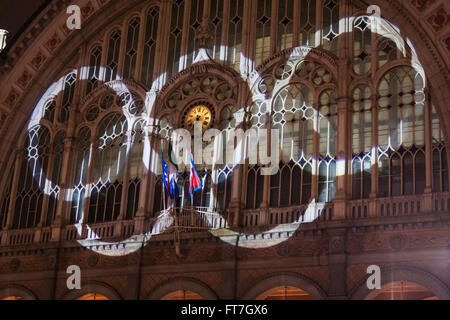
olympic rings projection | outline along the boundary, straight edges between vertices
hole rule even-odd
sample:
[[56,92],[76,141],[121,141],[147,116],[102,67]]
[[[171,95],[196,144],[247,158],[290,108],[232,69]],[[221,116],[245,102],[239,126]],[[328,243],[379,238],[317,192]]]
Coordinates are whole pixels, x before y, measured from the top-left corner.
[[[313,202],[308,204],[307,208],[301,219],[291,223],[279,225],[272,229],[259,234],[247,234],[233,231],[228,228],[213,228],[214,220],[220,216],[217,212],[205,216],[208,223],[211,227],[209,231],[213,236],[220,238],[223,242],[241,247],[254,249],[275,246],[289,239],[302,224],[315,221],[321,214],[326,204]],[[92,236],[88,239],[78,241],[81,245],[101,254],[112,256],[122,256],[135,252],[147,244],[152,237],[163,233],[174,224],[174,218],[166,213],[158,217],[149,230],[145,234],[135,235],[122,241],[112,243],[103,241],[97,236]],[[393,41],[405,57],[408,47],[411,53],[411,65],[422,78],[425,87],[425,73],[410,39],[404,40],[400,34],[400,30],[378,15],[368,16],[371,24],[371,31]],[[49,87],[36,106],[32,114],[28,127],[28,132],[39,124],[45,113],[46,103],[60,94],[64,89],[65,82],[69,76],[75,81],[87,81],[91,66],[85,66],[76,70],[72,70]],[[132,122],[136,116],[129,112],[130,105],[135,102],[132,94],[124,81],[120,80],[109,82],[105,76],[108,72],[107,68],[101,68],[99,81],[109,88],[118,96],[128,93],[131,98],[122,108],[126,120]],[[255,69],[249,75],[242,69],[239,74],[247,84],[254,101],[259,100],[270,106],[274,103],[275,97],[262,94],[258,87],[263,77]],[[154,123],[150,116],[153,110],[158,90],[162,87],[165,74],[155,80],[145,102],[145,111],[142,116],[147,124]],[[292,70],[296,70],[301,63],[307,58],[313,47],[298,47],[293,48],[285,64]],[[156,150],[152,150],[149,138],[145,135],[143,159],[154,159],[156,154],[160,153]],[[293,72],[275,81],[272,92],[276,92],[290,84]],[[197,52],[194,64],[206,61],[210,59],[203,48]],[[66,201],[70,201],[74,188],[64,189],[57,185]],[[271,233],[284,233],[288,236],[281,239],[265,239],[265,235]],[[345,164],[343,160],[337,159],[337,175],[345,173]],[[86,217],[84,212],[83,217],[77,225],[78,234],[82,236]],[[340,20],[341,26],[352,25],[357,17],[350,17]],[[45,176],[46,183],[43,192],[50,197],[49,187],[55,183]],[[244,155],[245,146],[239,144],[236,148],[235,157],[240,157]],[[250,59],[242,55],[241,60],[241,65],[255,65]],[[111,250],[105,251],[100,249],[106,246]],[[150,173],[155,174],[150,168],[146,168]],[[236,112],[245,111],[244,107]],[[344,35],[343,31],[337,36]],[[92,233],[88,224],[87,229]],[[342,26],[339,30],[345,30]],[[352,33],[352,29],[346,31]],[[33,154],[29,153],[30,159]],[[224,225],[227,226],[226,218]],[[90,196],[89,191],[86,196]],[[186,58],[182,57],[180,61]]]

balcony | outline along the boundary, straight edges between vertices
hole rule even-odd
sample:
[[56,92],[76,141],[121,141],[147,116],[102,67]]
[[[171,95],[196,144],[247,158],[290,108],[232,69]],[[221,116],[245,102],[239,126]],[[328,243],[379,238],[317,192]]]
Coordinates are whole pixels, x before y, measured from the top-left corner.
[[[345,219],[336,219],[335,203],[314,203],[308,206],[297,206],[293,207],[249,210],[241,211],[240,226],[247,234],[258,233],[262,230],[277,232],[281,230],[289,232],[295,231],[301,223],[318,222],[322,223],[340,221],[363,221],[368,225],[371,221],[396,217],[409,217],[417,219],[428,216],[438,216],[450,213],[450,192],[446,193],[405,196],[399,197],[358,200],[351,200],[346,202],[346,208]],[[180,208],[161,212],[157,217],[146,220],[140,229],[136,220],[113,222],[91,225],[70,225],[60,228],[54,227],[14,230],[4,230],[0,232],[0,242],[2,246],[10,247],[62,241],[66,242],[79,241],[120,241],[135,236],[135,231],[142,229],[149,235],[169,234],[176,232],[191,233],[215,230],[222,230],[230,227],[225,216],[221,215],[210,208],[199,207],[194,209],[188,208]]]

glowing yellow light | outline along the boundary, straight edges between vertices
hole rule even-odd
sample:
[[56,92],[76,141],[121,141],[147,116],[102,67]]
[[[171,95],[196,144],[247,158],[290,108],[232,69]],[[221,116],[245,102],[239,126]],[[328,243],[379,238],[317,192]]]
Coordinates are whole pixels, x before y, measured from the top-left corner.
[[212,121],[212,113],[210,109],[206,106],[204,105],[198,105],[189,110],[185,120],[185,125],[187,129],[192,131],[196,122],[201,122],[203,131],[205,131],[210,125]]

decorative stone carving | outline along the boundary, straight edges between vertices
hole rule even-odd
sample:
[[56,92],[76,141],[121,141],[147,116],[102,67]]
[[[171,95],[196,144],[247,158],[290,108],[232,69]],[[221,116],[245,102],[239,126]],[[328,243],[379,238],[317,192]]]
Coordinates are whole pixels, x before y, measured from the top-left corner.
[[393,250],[400,250],[405,248],[407,240],[405,236],[404,235],[396,234],[397,235],[393,235],[390,239],[390,244]]
[[89,256],[87,262],[88,266],[92,268],[96,267],[98,265],[99,259],[97,254],[93,254]]
[[447,24],[450,19],[450,17],[447,13],[444,7],[440,7],[436,10],[435,10],[433,14],[429,17],[427,21],[428,21],[434,30],[434,31],[438,32],[444,28]]
[[11,272],[15,272],[19,270],[21,264],[19,259],[13,259],[10,263],[9,268]]

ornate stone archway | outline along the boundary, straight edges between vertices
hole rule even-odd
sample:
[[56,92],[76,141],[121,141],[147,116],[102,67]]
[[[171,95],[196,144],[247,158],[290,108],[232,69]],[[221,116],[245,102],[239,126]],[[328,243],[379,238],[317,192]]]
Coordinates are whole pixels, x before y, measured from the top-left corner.
[[116,290],[116,289],[105,283],[99,282],[89,282],[85,283],[82,283],[82,290],[76,290],[68,291],[62,296],[60,300],[75,300],[87,294],[91,293],[100,294],[106,297],[111,300],[121,300],[123,299],[120,295]]
[[196,293],[201,296],[205,300],[218,300],[217,294],[206,284],[198,280],[190,278],[175,278],[162,283],[155,288],[147,295],[146,300],[160,300],[164,297],[173,292],[180,290],[190,291]]
[[9,297],[19,297],[24,299],[25,300],[38,300],[38,298],[32,291],[25,287],[17,285],[11,285],[9,286],[4,288],[0,288],[0,300]]
[[[381,282],[382,287],[392,282],[401,281],[411,282],[417,284],[430,291],[442,300],[446,300],[450,299],[450,288],[447,287],[443,281],[429,272],[416,268],[404,266],[398,266],[400,267],[386,268],[382,269],[381,272],[382,277]],[[377,291],[372,291],[368,289],[366,284],[367,278],[363,278],[360,282],[358,286],[351,292],[350,296],[352,300],[371,300],[375,298],[378,293]]]
[[264,277],[255,282],[245,293],[242,297],[242,300],[256,300],[260,299],[263,294],[272,289],[281,286],[285,286],[294,287],[305,291],[310,294],[313,300],[322,300],[326,298],[326,294],[320,286],[312,280],[300,274],[294,273],[280,273],[276,274],[271,274]]

